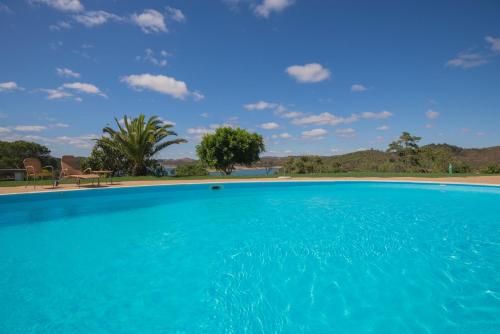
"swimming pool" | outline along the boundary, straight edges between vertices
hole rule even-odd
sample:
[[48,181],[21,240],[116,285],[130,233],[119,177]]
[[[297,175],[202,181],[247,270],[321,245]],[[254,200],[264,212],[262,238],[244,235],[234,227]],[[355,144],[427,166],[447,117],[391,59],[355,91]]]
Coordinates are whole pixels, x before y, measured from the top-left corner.
[[500,326],[500,187],[491,187],[426,184],[364,182],[225,183],[220,190],[211,190],[207,184],[79,191],[24,195],[0,196],[0,333],[360,333],[499,333]]

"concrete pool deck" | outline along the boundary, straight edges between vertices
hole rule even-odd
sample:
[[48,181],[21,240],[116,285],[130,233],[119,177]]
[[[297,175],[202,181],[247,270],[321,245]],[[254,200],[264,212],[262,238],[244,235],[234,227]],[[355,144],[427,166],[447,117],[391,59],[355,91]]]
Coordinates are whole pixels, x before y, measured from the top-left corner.
[[389,177],[385,178],[377,177],[341,177],[337,178],[329,177],[322,177],[312,178],[308,177],[278,178],[249,178],[219,179],[181,180],[153,180],[131,181],[119,181],[111,185],[102,183],[100,187],[88,185],[84,185],[78,188],[76,184],[64,184],[54,189],[48,185],[38,186],[34,189],[33,186],[4,187],[0,187],[0,195],[40,192],[46,192],[108,188],[143,186],[178,184],[200,184],[223,183],[248,182],[279,182],[302,181],[402,181],[439,183],[460,184],[500,185],[500,176],[470,176],[468,177],[442,177],[438,178],[422,177]]

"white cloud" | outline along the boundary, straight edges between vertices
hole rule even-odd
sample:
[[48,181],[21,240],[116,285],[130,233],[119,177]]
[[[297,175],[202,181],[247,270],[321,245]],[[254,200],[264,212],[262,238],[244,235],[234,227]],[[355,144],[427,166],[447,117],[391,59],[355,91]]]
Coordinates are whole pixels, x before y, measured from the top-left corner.
[[87,83],[75,82],[73,83],[66,83],[61,86],[65,88],[71,89],[88,94],[93,94],[101,96],[107,98],[105,94],[101,92],[99,88],[92,84]]
[[427,124],[426,123],[425,128],[429,129],[433,127],[433,125],[431,124]]
[[351,92],[362,92],[367,90],[367,89],[364,85],[360,84],[353,84],[351,87]]
[[179,81],[174,78],[162,75],[154,75],[145,73],[147,74],[133,75],[127,76],[122,78],[121,81],[127,83],[131,87],[138,90],[147,89],[171,96],[178,99],[185,99],[186,97],[191,95],[196,100],[202,97],[202,94],[198,92],[190,93],[185,82]]
[[143,32],[148,33],[155,33],[166,32],[168,31],[165,23],[164,16],[159,12],[155,10],[151,9],[146,9],[140,14],[133,14],[131,17],[132,21],[140,27]]
[[439,117],[440,113],[431,109],[429,109],[426,113],[426,117],[429,119],[435,119]]
[[193,128],[188,128],[187,131],[188,135],[197,140],[199,140],[206,134],[210,134],[215,132],[215,129],[219,127],[219,125],[213,125],[209,128],[201,126]]
[[375,112],[364,112],[361,114],[361,118],[366,119],[376,119],[374,120],[380,119],[384,119],[393,116],[393,115],[391,112],[387,111],[382,111],[377,113]]
[[191,93],[191,95],[195,101],[200,101],[204,99],[205,97],[202,93],[198,91],[195,91]]
[[354,114],[347,118],[341,117],[326,112],[321,114],[308,116],[301,118],[297,118],[291,121],[294,125],[312,125],[310,124],[318,125],[326,125],[326,124],[334,126],[345,123],[349,123],[354,122],[358,120],[358,116],[354,115]]
[[255,13],[260,17],[269,18],[270,14],[274,12],[278,13],[282,11],[294,3],[294,0],[263,0],[260,4],[255,7]]
[[287,139],[292,138],[292,134],[291,136],[290,134],[285,132],[286,133],[282,133],[277,136],[283,139]]
[[80,74],[71,70],[72,69],[64,68],[56,68],[56,71],[58,75],[62,77],[73,78],[79,78],[80,76]]
[[71,97],[74,95],[61,89],[40,89],[40,91],[47,93],[47,99],[51,100],[56,99],[61,99]]
[[325,68],[320,64],[316,63],[311,63],[303,65],[294,65],[287,68],[286,71],[291,77],[295,78],[298,82],[303,83],[316,83],[325,80],[329,78],[331,74],[329,70]]
[[347,138],[351,138],[356,136],[356,131],[352,128],[345,128],[343,129],[336,129],[335,134],[340,137]]
[[9,133],[10,131],[11,130],[5,127],[0,127],[0,134],[5,133]]
[[159,120],[165,125],[170,125],[175,126],[176,124],[175,122],[168,120],[164,119],[160,117]]
[[209,113],[205,112],[199,115],[204,118],[208,118],[209,117]]
[[49,28],[52,31],[59,31],[63,29],[71,29],[72,27],[71,23],[70,23],[66,21],[60,21],[55,24],[50,25]]
[[44,4],[58,10],[70,12],[78,12],[84,10],[84,8],[82,4],[81,4],[79,0],[30,0],[31,3],[35,3]]
[[259,102],[244,105],[244,108],[247,110],[251,111],[256,110],[260,110],[273,109],[277,107],[279,105],[276,103],[272,103],[264,101],[257,101]]
[[480,66],[486,64],[488,61],[485,56],[479,53],[473,53],[468,51],[459,53],[456,57],[450,60],[446,63],[446,66],[453,67],[459,67],[463,69],[467,69]]
[[337,153],[343,150],[336,148],[332,148],[330,151],[333,153]]
[[320,139],[329,133],[326,130],[319,128],[316,129],[313,129],[309,131],[306,131],[302,132],[302,138],[306,139],[313,138]]
[[282,117],[287,118],[296,118],[302,115],[302,113],[300,112],[294,111],[290,111],[292,112],[287,112],[280,114]]
[[68,128],[69,126],[68,124],[64,123],[55,123],[54,125],[55,127],[64,128]]
[[154,52],[152,49],[148,48],[146,49],[145,50],[145,56],[143,57],[138,56],[137,59],[142,60],[140,59],[147,61],[156,66],[162,67],[167,65],[167,61],[165,58],[169,55],[166,51],[162,50],[160,53],[160,57],[156,57]]
[[264,123],[259,126],[263,129],[270,130],[279,128],[279,124],[278,124],[274,122],[267,122],[269,123]]
[[170,18],[175,21],[178,22],[185,22],[186,20],[186,18],[182,11],[179,9],[171,7],[166,7],[167,13],[169,17]]
[[499,52],[500,50],[500,37],[498,38],[490,37],[492,36],[489,36],[485,37],[485,39],[490,45],[491,50],[495,52]]
[[45,126],[35,125],[22,125],[18,126],[16,126],[13,128],[17,131],[26,132],[39,132],[45,130],[46,128]]
[[10,82],[6,82],[0,83],[0,92],[3,91],[10,91],[19,90],[23,90],[25,89],[17,85],[17,83],[12,81],[8,81]]
[[101,10],[96,11],[88,11],[74,16],[75,21],[87,27],[93,27],[98,26],[104,24],[109,21],[120,21],[124,19],[117,15]]
[[376,130],[382,131],[386,131],[390,129],[390,127],[386,125],[384,125],[377,127]]
[[292,123],[296,125],[330,125],[335,126],[341,124],[348,124],[359,121],[361,119],[375,120],[388,118],[394,114],[388,111],[383,111],[378,113],[374,112],[364,112],[360,115],[356,114],[352,114],[348,117],[343,117],[334,115],[330,113],[326,112],[316,115],[312,115],[293,119]]
[[195,128],[189,128],[187,129],[187,133],[191,135],[201,135],[209,133],[213,133],[214,131],[213,129],[204,127],[197,127]]

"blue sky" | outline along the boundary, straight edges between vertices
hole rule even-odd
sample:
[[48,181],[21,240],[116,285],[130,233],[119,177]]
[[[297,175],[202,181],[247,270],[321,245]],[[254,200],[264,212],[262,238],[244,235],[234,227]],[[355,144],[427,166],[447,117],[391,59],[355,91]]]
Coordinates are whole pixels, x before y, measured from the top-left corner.
[[121,1],[63,0],[0,1],[0,140],[32,140],[47,145],[56,156],[64,154],[85,155],[90,151],[92,139],[100,135],[103,127],[126,115],[157,115],[167,122],[175,122],[175,130],[190,143],[168,148],[159,156],[165,158],[194,157],[194,148],[203,134],[225,124],[260,132],[266,139],[267,155],[319,154],[332,155],[368,148],[383,149],[404,130],[424,137],[422,143],[443,142],[466,147],[480,147],[500,145],[500,1],[339,1],[303,0]]

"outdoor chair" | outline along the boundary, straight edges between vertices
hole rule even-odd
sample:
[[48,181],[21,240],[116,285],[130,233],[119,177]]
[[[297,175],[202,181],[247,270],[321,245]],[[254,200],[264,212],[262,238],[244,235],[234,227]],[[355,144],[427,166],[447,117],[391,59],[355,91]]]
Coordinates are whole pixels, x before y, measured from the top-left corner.
[[76,179],[78,187],[80,187],[81,179],[85,180],[89,179],[92,180],[92,184],[94,184],[94,180],[97,180],[97,185],[100,185],[100,174],[92,174],[91,170],[92,169],[88,168],[83,171],[80,168],[79,160],[73,156],[62,156],[61,161],[61,174],[60,179],[67,179],[69,178]]
[[23,160],[23,164],[26,171],[26,178],[27,182],[26,183],[25,188],[27,188],[31,179],[33,183],[34,188],[36,188],[36,181],[44,178],[45,177],[51,177],[53,184],[54,188],[54,170],[53,166],[42,166],[40,159],[36,158],[27,158]]

